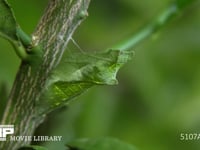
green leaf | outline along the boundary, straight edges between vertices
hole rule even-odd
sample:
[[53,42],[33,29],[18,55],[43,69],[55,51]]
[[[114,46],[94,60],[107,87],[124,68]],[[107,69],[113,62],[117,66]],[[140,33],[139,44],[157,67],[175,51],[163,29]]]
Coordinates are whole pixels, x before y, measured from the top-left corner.
[[[38,50],[39,47],[33,47],[32,46],[31,40],[30,36],[25,33],[19,26],[16,21],[13,11],[9,4],[8,5],[7,0],[0,0],[0,36],[1,36],[8,40],[12,44],[15,49],[16,54],[23,60],[29,61],[30,58],[33,58],[31,57],[29,57],[27,52],[26,51],[27,48],[30,47],[28,48],[32,47],[30,51],[30,48],[29,50],[30,55],[32,53],[35,55],[40,57],[40,56],[36,54],[40,54],[41,49]],[[33,60],[37,57],[33,57],[34,58]]]
[[47,148],[39,146],[35,146],[29,145],[31,146],[27,146],[19,148],[18,150],[49,150]]
[[6,38],[11,41],[11,40],[18,41],[17,32],[17,24],[11,8],[7,2],[6,0],[0,0],[0,36],[2,36]]
[[37,111],[40,114],[46,114],[46,113],[64,105],[69,102],[69,100],[79,95],[84,92],[91,87],[95,85],[116,85],[118,82],[116,78],[117,73],[120,68],[132,57],[133,52],[129,51],[111,50],[102,53],[89,54],[77,53],[69,53],[65,58],[58,66],[52,74],[51,79],[50,79],[45,93],[40,101],[38,101],[37,107]]
[[28,41],[30,45],[30,40],[29,36],[24,33],[20,28],[16,21],[15,17],[13,13],[13,11],[9,4],[8,5],[7,0],[0,0],[0,36],[4,37],[6,39],[12,44],[15,49],[16,54],[23,60],[26,60],[27,58],[27,54],[25,48],[28,44]]
[[99,139],[83,139],[77,140],[68,144],[68,150],[136,150],[136,148],[135,147],[131,145],[118,140],[113,138],[101,138]]

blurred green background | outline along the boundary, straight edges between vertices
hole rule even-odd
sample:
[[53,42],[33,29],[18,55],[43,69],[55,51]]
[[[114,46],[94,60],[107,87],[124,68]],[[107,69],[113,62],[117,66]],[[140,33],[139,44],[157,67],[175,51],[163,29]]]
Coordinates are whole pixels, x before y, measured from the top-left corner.
[[[115,137],[132,144],[142,150],[176,150],[180,149],[185,150],[200,150],[200,140],[186,141],[180,141],[180,133],[200,133],[200,29],[200,2],[198,1],[191,6],[186,8],[184,13],[181,13],[160,31],[134,48],[135,52],[135,58],[123,67],[118,75],[119,85],[115,86],[105,86],[92,88],[88,92],[77,98],[67,107],[52,113],[36,132],[36,134],[47,135],[63,135],[63,142],[40,143],[52,150],[64,150],[64,144],[76,138],[92,137],[105,137],[103,136]],[[76,32],[73,37],[84,51],[98,51],[107,49],[130,36],[137,31],[151,20],[170,4],[171,0],[144,0],[140,1],[132,0],[92,0],[89,10],[89,16],[81,25]],[[47,0],[8,0],[11,4],[15,12],[17,20],[23,29],[30,34],[34,31],[36,25],[47,3]],[[19,65],[19,60],[7,41],[0,39],[0,83],[6,85],[7,89],[10,89]],[[71,42],[68,49],[72,50],[76,48]]]

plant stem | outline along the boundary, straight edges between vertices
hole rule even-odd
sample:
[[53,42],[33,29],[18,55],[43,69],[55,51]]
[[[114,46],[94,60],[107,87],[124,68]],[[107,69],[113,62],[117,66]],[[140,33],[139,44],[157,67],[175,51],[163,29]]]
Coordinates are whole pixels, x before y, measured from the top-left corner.
[[[36,106],[44,89],[51,72],[56,66],[59,63],[63,53],[73,33],[80,23],[84,20],[87,15],[87,9],[91,0],[50,0],[42,18],[41,19],[32,37],[32,43],[35,47],[40,46],[43,51],[42,56],[39,61],[35,56],[33,63],[22,62],[18,72],[11,92],[7,104],[1,124],[10,124],[15,125],[15,134],[12,136],[29,136],[33,134],[36,128],[43,120],[46,116],[38,116]],[[30,141],[12,141],[8,140],[5,142],[0,142],[0,149],[5,150],[15,150],[22,146],[26,145],[30,143]]]
[[[57,65],[59,63],[65,49],[75,30],[78,26],[85,18],[87,15],[87,10],[90,0],[50,0],[44,14],[39,23],[36,30],[33,34],[31,40],[32,45],[37,48],[39,46],[43,50],[42,55],[40,58],[42,60],[36,59],[39,57],[33,57],[32,63],[22,62],[18,72],[11,92],[8,100],[1,124],[8,124],[15,125],[15,132],[14,136],[28,136],[33,135],[34,131],[43,120],[46,116],[39,116],[37,110],[37,104],[46,86],[49,77],[52,71]],[[195,0],[182,0],[185,2],[183,4],[181,0],[176,0],[176,2],[169,7],[157,18],[151,23],[123,43],[116,46],[113,48],[124,50],[130,49],[140,42],[154,33],[169,22],[177,13],[181,9],[189,4],[190,2]],[[0,142],[0,149],[5,150],[15,150],[22,146],[26,145],[30,143],[30,141],[11,141],[7,140],[6,142]],[[25,46],[30,41],[25,38]],[[24,58],[24,55],[19,55]]]
[[126,40],[114,46],[113,49],[127,50],[131,49],[144,40],[153,34],[158,31],[169,22],[178,14],[179,14],[180,10],[187,6],[192,2],[196,0],[185,0],[184,3],[182,1],[178,0],[173,3],[166,9],[156,18],[155,19],[140,30],[137,32],[132,36]]

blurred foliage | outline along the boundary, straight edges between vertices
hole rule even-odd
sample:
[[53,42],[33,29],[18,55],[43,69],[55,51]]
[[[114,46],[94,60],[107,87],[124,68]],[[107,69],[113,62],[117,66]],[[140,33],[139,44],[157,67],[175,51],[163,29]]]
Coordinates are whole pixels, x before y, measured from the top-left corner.
[[[153,150],[157,149],[166,150],[175,150],[179,149],[186,150],[190,149],[195,150],[199,150],[200,146],[199,141],[180,141],[180,133],[199,133],[200,129],[200,91],[200,45],[199,41],[200,29],[200,2],[198,0],[172,21],[158,33],[146,40],[135,48],[135,59],[122,68],[118,77],[119,85],[109,87],[107,86],[90,89],[87,93],[78,98],[69,106],[52,113],[41,127],[37,130],[36,134],[47,135],[63,135],[63,141],[59,142],[39,143],[51,150],[59,149],[64,150],[64,145],[73,139],[86,137],[93,138],[108,136],[117,138],[132,144],[142,150]],[[131,35],[164,10],[172,0],[165,0],[161,1],[155,0],[148,1],[148,0],[139,1],[133,0],[92,0],[89,10],[89,16],[83,24],[78,29],[73,37],[84,51],[97,51],[106,49]],[[23,29],[30,34],[33,31],[48,0],[28,0],[8,0],[13,7],[18,21]],[[0,43],[1,47],[0,52],[0,81],[5,81],[10,89],[19,65],[19,60],[6,40],[0,39]],[[71,42],[66,50],[71,51],[78,48]]]
[[31,145],[33,146],[27,146],[17,149],[20,150],[48,150],[46,148],[39,146],[35,146]]
[[86,139],[76,140],[67,145],[68,149],[69,150],[112,150],[110,149],[119,150],[137,150],[132,145],[124,143],[116,139],[110,138],[104,138],[96,139],[92,138],[94,139]]

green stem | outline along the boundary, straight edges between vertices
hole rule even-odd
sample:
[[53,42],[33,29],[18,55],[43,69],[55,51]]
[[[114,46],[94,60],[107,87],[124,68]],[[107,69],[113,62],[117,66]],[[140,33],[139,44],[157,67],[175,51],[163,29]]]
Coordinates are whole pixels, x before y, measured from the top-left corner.
[[17,27],[16,32],[17,36],[19,39],[19,41],[11,41],[11,42],[13,45],[15,49],[16,53],[21,59],[21,60],[29,63],[30,64],[38,64],[34,62],[39,62],[41,61],[42,53],[42,47],[41,49],[40,45],[35,46],[32,42],[32,41],[31,37],[27,34],[19,27]]
[[[8,37],[5,37],[13,46],[15,50],[16,53],[21,60],[24,61],[31,63],[32,63],[33,59],[35,61],[39,61],[38,58],[41,58],[42,53],[42,49],[38,44],[37,46],[33,45],[31,37],[24,32],[20,27],[17,27],[16,29],[16,33],[18,40],[17,42],[17,40],[13,40]],[[36,56],[38,57],[35,57]]]
[[11,43],[13,46],[16,53],[21,60],[27,60],[28,56],[28,55],[25,48],[24,47],[19,41],[11,41]]
[[[16,31],[17,33],[17,35],[23,46],[27,49],[30,47],[31,47],[32,43],[31,45],[32,41],[31,43],[32,40],[31,37],[24,32],[20,27],[17,27]],[[29,51],[26,52],[29,53]]]
[[179,11],[188,5],[195,0],[185,0],[184,3],[182,1],[178,0],[176,2],[172,4],[165,10],[156,18],[155,19],[140,30],[128,39],[119,44],[114,46],[113,49],[127,50],[131,49],[144,40],[159,30],[164,26],[170,21],[177,15]]

